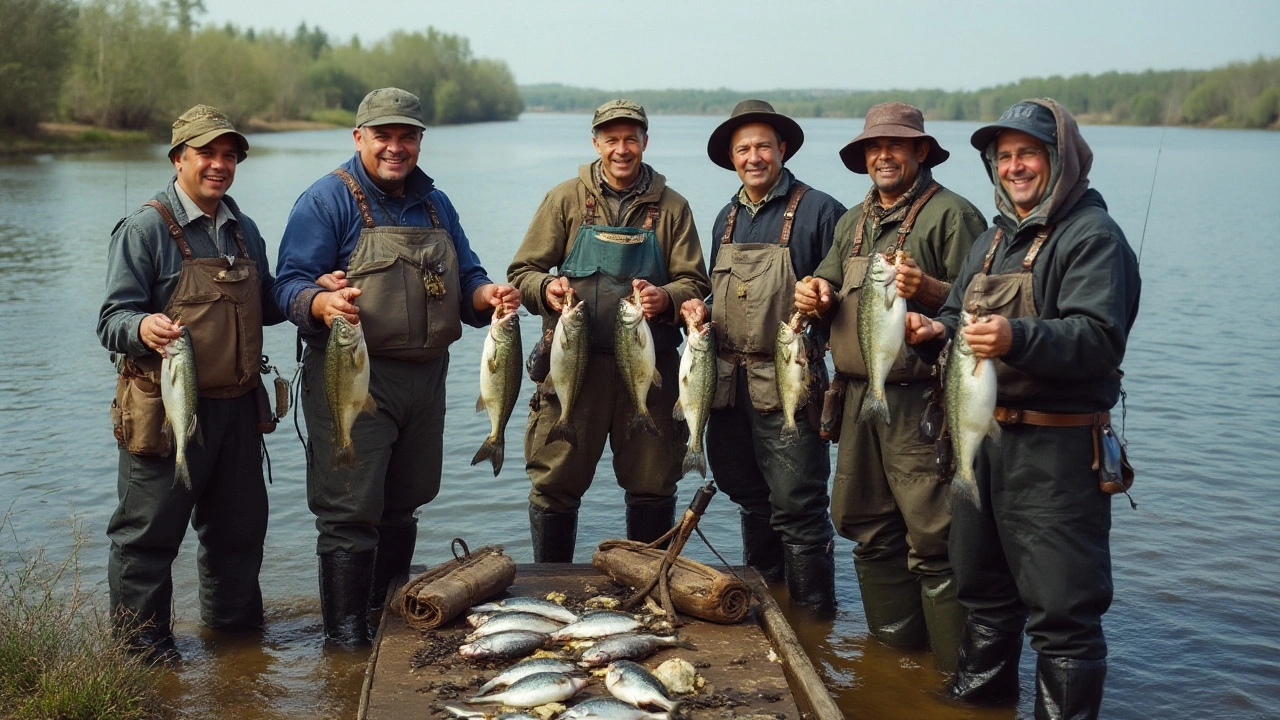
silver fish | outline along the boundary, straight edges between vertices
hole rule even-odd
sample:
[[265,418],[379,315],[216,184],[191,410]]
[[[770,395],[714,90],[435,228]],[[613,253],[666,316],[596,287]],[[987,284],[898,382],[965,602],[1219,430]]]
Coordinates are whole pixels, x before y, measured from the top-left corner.
[[490,659],[522,657],[542,648],[548,638],[547,634],[518,630],[497,633],[479,638],[472,642],[459,647],[459,652],[462,656],[472,659]]
[[[487,720],[492,716],[481,710],[446,704],[442,707],[454,717],[470,720]],[[494,716],[492,720],[544,720],[538,716],[525,712],[507,712]]]
[[550,370],[541,388],[544,393],[557,395],[561,410],[559,419],[549,432],[545,441],[546,445],[561,439],[576,448],[577,430],[570,419],[584,379],[589,356],[590,342],[585,302],[575,300],[574,290],[570,288],[564,296],[564,305],[555,329],[550,351]]
[[706,462],[703,446],[703,437],[716,387],[716,345],[711,323],[707,322],[700,329],[692,322],[687,322],[688,331],[684,350],[681,357],[678,379],[678,399],[673,411],[673,419],[686,421],[690,434],[686,454],[682,467],[682,475],[696,469],[702,477],[706,478]]
[[490,433],[472,459],[471,466],[486,459],[490,460],[496,477],[504,462],[505,430],[520,391],[522,350],[518,316],[515,312],[504,312],[504,308],[498,308],[494,312],[484,344],[480,364],[480,393],[476,407],[477,411],[487,410],[491,425]]
[[575,696],[588,682],[586,678],[572,677],[561,673],[547,672],[540,672],[529,675],[514,682],[503,691],[487,695],[480,695],[466,699],[468,704],[497,703],[514,708],[530,708],[554,702],[561,702]]
[[962,332],[963,328],[976,320],[968,313],[962,311],[959,325],[953,338],[947,361],[945,381],[945,404],[950,435],[954,450],[956,469],[952,482],[952,496],[965,498],[979,508],[980,502],[973,467],[974,460],[985,436],[998,437],[1001,428],[993,416],[997,395],[996,367],[991,359],[976,359]]
[[667,712],[655,713],[649,712],[612,697],[600,697],[587,700],[569,709],[557,717],[562,719],[573,720],[669,720],[671,716]]
[[578,620],[549,634],[552,641],[560,642],[571,640],[597,638],[631,632],[642,627],[643,623],[633,615],[611,611],[597,611],[582,615]]
[[196,365],[196,360],[189,333],[183,326],[178,337],[165,345],[165,356],[161,363],[160,381],[162,402],[166,415],[166,422],[172,436],[175,460],[174,485],[181,484],[190,491],[191,483],[186,457],[187,446],[193,437],[202,443],[197,416],[199,386]]
[[553,658],[533,658],[519,662],[481,686],[477,691],[477,695],[482,695],[495,688],[508,686],[520,679],[529,675],[540,672],[552,672],[566,674],[574,673],[578,669],[573,663]]
[[471,642],[481,637],[507,631],[518,630],[549,634],[562,628],[564,624],[541,615],[521,612],[502,613],[482,624],[466,637],[466,641]]
[[858,300],[857,315],[859,347],[867,369],[868,386],[859,417],[862,423],[876,418],[887,424],[891,422],[884,389],[886,378],[905,347],[905,332],[906,300],[898,294],[895,281],[896,271],[893,263],[884,255],[875,252],[872,257]]
[[670,698],[665,687],[656,677],[643,666],[627,660],[621,660],[611,664],[606,673],[605,686],[614,697],[638,707],[655,706],[667,711],[673,710],[679,704]]
[[603,638],[581,653],[580,661],[587,666],[596,667],[606,665],[611,662],[628,659],[641,659],[661,648],[670,647],[679,647],[691,650],[696,650],[695,646],[677,636],[660,636],[649,634],[623,634]]
[[471,613],[514,612],[522,612],[536,614],[566,623],[571,623],[577,620],[578,616],[566,608],[554,602],[537,597],[516,596],[499,601],[481,604],[470,609]]
[[633,436],[637,430],[642,429],[655,437],[660,437],[660,433],[647,407],[647,398],[651,385],[662,388],[662,379],[656,368],[656,356],[652,334],[641,307],[640,291],[637,287],[632,295],[620,300],[615,323],[614,341],[615,359],[619,375],[636,409],[636,415],[628,429],[628,437]]
[[806,320],[797,312],[788,322],[780,322],[775,341],[774,356],[776,381],[783,412],[783,426],[779,437],[788,443],[798,441],[799,431],[795,418],[797,410],[807,403],[812,380],[804,331]]
[[369,391],[370,363],[361,325],[348,323],[342,316],[336,316],[333,321],[325,355],[325,391],[333,429],[331,465],[335,467],[348,467],[355,463],[355,450],[351,437],[351,429],[359,414],[376,412],[376,405]]

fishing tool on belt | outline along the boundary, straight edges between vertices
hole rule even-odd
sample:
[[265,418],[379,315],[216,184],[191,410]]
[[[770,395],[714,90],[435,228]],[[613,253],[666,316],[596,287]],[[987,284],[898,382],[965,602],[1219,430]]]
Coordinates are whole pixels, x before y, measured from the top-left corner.
[[253,391],[255,399],[259,432],[264,436],[261,441],[261,452],[267,468],[268,483],[272,484],[271,463],[265,440],[265,436],[275,430],[278,423],[289,410],[289,383],[281,377],[279,370],[270,364],[269,356],[261,355],[259,363],[259,375],[274,374],[274,409],[264,384],[260,382]]

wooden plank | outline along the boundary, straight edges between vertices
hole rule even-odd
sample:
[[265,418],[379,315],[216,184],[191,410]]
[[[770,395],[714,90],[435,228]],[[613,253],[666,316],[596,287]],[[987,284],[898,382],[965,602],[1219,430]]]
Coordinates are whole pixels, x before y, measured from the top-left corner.
[[[758,594],[759,603],[748,620],[729,627],[686,618],[679,635],[693,643],[698,650],[664,649],[642,662],[652,669],[668,658],[680,657],[694,664],[707,685],[687,703],[684,717],[700,720],[738,716],[762,715],[789,720],[808,718],[836,720],[842,716],[827,709],[835,707],[772,598],[765,592]],[[422,638],[395,613],[387,613],[381,624],[376,647],[367,671],[358,716],[362,720],[387,720],[406,717],[446,717],[440,706],[446,703],[460,703],[483,682],[514,662],[474,663],[452,653],[427,666],[414,668],[414,656],[424,645]],[[515,582],[506,595],[543,596],[554,590],[574,597],[587,597],[615,587],[609,579],[585,565],[519,565]],[[462,617],[429,634],[434,641],[460,642],[467,629]],[[574,703],[591,696],[608,695],[601,678],[595,676]]]

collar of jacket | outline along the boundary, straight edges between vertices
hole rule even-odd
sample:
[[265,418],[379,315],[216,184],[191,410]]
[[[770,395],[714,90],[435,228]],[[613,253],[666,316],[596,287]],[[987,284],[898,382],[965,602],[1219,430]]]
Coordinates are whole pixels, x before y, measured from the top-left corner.
[[[643,167],[648,171],[650,179],[648,188],[633,200],[633,207],[646,204],[659,202],[666,187],[665,177],[646,163]],[[593,174],[595,165],[597,161],[579,166],[578,180],[586,187],[588,193],[596,196],[599,202],[603,202],[604,198],[600,187],[596,182]]]
[[394,198],[380,188],[370,177],[364,167],[359,154],[358,152],[346,165],[346,169],[353,175],[368,197],[382,202],[403,200],[407,204],[411,202],[424,202],[429,194],[435,190],[434,180],[423,171],[420,166],[416,166],[406,178],[404,199]]
[[864,201],[868,216],[876,220],[877,224],[881,225],[892,222],[900,222],[904,220],[912,204],[933,179],[931,169],[921,166],[915,182],[891,207],[885,208],[880,205],[878,188],[873,184]]
[[780,197],[786,197],[789,192],[794,181],[794,177],[788,169],[783,167],[778,180],[761,201],[757,203],[751,201],[745,190],[745,185],[740,186],[738,193],[734,196],[733,202],[745,209],[754,217],[757,213],[772,201]]

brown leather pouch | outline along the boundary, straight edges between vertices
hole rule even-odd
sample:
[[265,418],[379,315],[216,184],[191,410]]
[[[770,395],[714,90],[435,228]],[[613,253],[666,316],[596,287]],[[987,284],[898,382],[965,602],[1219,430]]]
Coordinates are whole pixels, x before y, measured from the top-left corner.
[[1094,425],[1094,458],[1093,469],[1098,472],[1100,489],[1107,494],[1127,493],[1133,485],[1135,474],[1132,466],[1128,460],[1126,449],[1116,436],[1109,424]]
[[118,377],[116,393],[111,408],[113,430],[118,446],[133,454],[166,457],[172,452],[172,442],[166,427],[166,417],[159,385],[152,377],[142,374],[126,374]]
[[278,420],[273,413],[272,401],[263,383],[259,380],[258,384],[251,392],[254,397],[257,416],[257,428],[263,434],[270,434],[276,427]]
[[846,376],[836,373],[823,397],[822,409],[818,431],[821,438],[834,443],[838,442],[841,430],[846,385],[847,381]]

